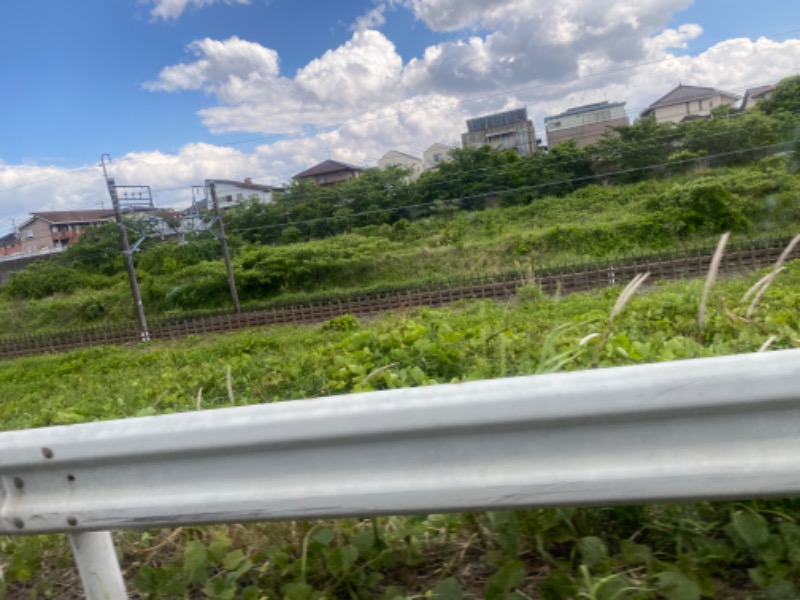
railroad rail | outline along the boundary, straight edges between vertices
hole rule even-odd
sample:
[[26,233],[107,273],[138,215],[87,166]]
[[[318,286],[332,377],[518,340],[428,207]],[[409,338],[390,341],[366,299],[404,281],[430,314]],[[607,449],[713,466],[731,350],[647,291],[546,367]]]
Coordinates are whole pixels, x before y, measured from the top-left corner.
[[[462,300],[487,299],[506,299],[513,297],[519,287],[534,284],[549,294],[566,294],[596,289],[629,281],[637,272],[650,271],[652,280],[677,280],[706,276],[713,249],[703,251],[688,251],[678,256],[668,253],[604,263],[593,263],[546,269],[534,273],[534,280],[523,274],[476,278],[437,288],[411,288],[395,292],[313,304],[302,304],[218,315],[151,323],[149,333],[150,340],[178,339],[192,335],[223,333],[240,329],[275,325],[320,323],[345,314],[363,317],[420,306],[438,307]],[[118,326],[0,339],[0,359],[31,355],[61,352],[98,345],[126,345],[141,342],[141,336],[134,323]],[[720,268],[721,275],[744,272],[769,266],[775,262],[789,240],[776,239],[758,243],[752,241],[748,247],[741,246],[724,254]],[[799,245],[790,258],[800,257]]]

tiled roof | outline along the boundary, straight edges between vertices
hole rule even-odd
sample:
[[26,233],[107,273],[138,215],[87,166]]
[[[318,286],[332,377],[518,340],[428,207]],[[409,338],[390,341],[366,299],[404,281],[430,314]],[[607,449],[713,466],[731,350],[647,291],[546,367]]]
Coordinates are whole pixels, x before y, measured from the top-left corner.
[[750,99],[757,101],[762,98],[775,89],[776,85],[764,85],[747,89],[744,96],[741,107],[746,108]]
[[644,117],[656,109],[661,107],[670,106],[687,102],[709,98],[718,95],[726,96],[735,99],[739,96],[709,87],[691,86],[680,84],[679,86],[652,104],[640,114]]
[[360,172],[364,170],[360,167],[337,161],[331,160],[327,160],[294,176],[295,179],[309,178],[338,172],[347,171]]
[[746,90],[745,96],[748,96],[752,98],[756,98],[764,94],[774,90],[776,86],[771,84],[772,85],[767,85],[759,86],[752,88]]

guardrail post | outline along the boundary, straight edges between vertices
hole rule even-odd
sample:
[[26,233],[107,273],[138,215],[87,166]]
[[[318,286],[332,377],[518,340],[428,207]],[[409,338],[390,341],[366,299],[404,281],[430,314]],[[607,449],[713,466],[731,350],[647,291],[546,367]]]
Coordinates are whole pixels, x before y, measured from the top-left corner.
[[128,596],[118,561],[110,531],[69,534],[69,538],[87,600],[126,600]]

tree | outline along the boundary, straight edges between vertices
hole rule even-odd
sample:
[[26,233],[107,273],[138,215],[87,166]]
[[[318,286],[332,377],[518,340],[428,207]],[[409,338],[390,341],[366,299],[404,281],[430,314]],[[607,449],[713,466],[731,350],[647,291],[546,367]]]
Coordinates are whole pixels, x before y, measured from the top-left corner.
[[632,125],[615,126],[609,129],[597,143],[590,147],[593,158],[593,169],[599,174],[630,171],[616,177],[621,181],[636,181],[652,176],[652,167],[667,162],[669,156],[678,150],[682,134],[673,123],[657,123],[653,118],[644,118]]
[[769,115],[781,112],[797,113],[800,112],[800,74],[782,79],[776,86],[770,97],[757,105],[763,112]]

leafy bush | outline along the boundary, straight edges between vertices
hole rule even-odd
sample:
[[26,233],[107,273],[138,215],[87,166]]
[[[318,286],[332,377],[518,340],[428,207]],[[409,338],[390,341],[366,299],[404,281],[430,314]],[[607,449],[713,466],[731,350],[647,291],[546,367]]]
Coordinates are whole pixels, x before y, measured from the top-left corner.
[[743,212],[741,205],[730,191],[714,181],[701,179],[690,183],[676,186],[650,202],[650,208],[660,212],[664,221],[675,224],[677,236],[684,237],[700,234],[721,233],[726,231],[739,232],[747,231],[752,225]]
[[103,289],[108,287],[109,283],[108,277],[52,260],[45,260],[34,263],[24,270],[12,273],[3,289],[6,294],[15,299],[40,299],[59,294],[69,294],[81,289]]

